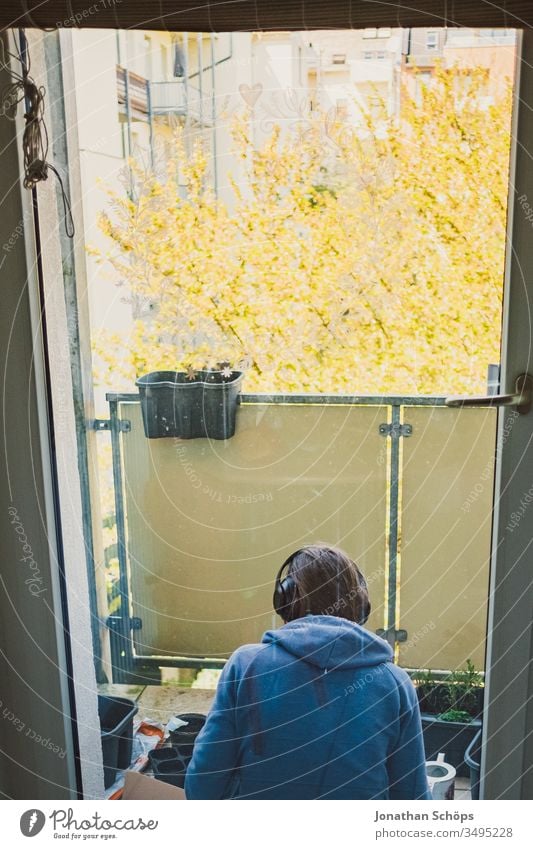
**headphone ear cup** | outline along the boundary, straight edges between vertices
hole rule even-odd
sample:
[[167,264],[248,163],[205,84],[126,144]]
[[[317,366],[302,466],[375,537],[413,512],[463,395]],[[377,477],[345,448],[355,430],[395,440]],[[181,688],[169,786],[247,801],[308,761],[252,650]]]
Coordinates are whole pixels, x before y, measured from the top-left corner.
[[365,600],[363,603],[361,613],[360,619],[358,624],[363,625],[365,624],[369,617],[371,612],[371,604],[369,600]]
[[284,605],[283,596],[283,592],[280,581],[281,580],[277,579],[275,584],[273,596],[273,607],[275,612],[280,616],[282,616],[280,612]]
[[287,576],[282,580],[277,580],[274,591],[273,600],[273,605],[275,612],[285,620],[295,599],[296,591],[296,584],[291,576]]
[[363,625],[365,624],[369,617],[371,612],[371,605],[368,593],[368,586],[366,580],[361,572],[358,569],[358,579],[359,587],[362,592],[360,593],[361,605],[361,612],[358,624]]

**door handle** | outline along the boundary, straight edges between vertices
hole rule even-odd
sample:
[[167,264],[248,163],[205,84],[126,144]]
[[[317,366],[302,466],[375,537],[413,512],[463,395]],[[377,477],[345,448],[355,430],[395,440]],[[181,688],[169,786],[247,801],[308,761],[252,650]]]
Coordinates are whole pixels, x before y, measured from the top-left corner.
[[530,374],[525,373],[518,376],[515,382],[515,392],[511,394],[500,394],[485,396],[450,396],[445,399],[446,406],[451,407],[483,407],[514,406],[519,414],[526,414],[530,411],[533,398],[533,379]]

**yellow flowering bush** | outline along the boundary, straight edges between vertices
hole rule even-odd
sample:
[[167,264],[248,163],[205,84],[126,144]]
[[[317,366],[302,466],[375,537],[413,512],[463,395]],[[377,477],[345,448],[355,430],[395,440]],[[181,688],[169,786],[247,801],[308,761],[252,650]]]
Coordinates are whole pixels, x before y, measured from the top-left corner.
[[[254,146],[248,114],[236,119],[232,137],[246,172],[246,179],[232,183],[232,199],[225,202],[215,196],[207,178],[208,162],[199,144],[187,156],[183,137],[179,133],[163,179],[132,161],[133,196],[112,194],[110,207],[99,219],[110,246],[98,259],[110,265],[135,307],[135,319],[127,340],[103,332],[94,340],[101,380],[112,390],[129,387],[137,375],[159,369],[196,369],[224,362],[236,367],[249,360],[245,391],[384,393],[476,392],[484,389],[487,363],[499,361],[501,300],[504,259],[511,100],[509,91],[489,107],[483,99],[485,72],[475,70],[462,82],[460,98],[456,93],[456,70],[439,68],[433,82],[416,100],[404,91],[400,117],[367,116],[365,125],[356,129],[324,114],[313,114],[289,132],[275,127],[265,144]],[[187,190],[184,198],[177,189],[177,165]]]

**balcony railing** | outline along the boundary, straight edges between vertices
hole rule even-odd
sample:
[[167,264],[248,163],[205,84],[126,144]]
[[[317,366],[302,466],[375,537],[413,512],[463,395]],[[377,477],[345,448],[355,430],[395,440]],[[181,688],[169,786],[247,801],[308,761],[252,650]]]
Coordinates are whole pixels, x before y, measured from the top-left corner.
[[458,668],[470,657],[479,669],[484,661],[492,498],[491,480],[496,420],[493,409],[449,409],[440,397],[281,395],[242,395],[235,436],[225,441],[145,438],[138,395],[109,395],[118,542],[120,607],[109,620],[115,681],[131,681],[136,671],[151,669],[156,680],[159,666],[218,666],[239,644],[258,641],[263,631],[277,624],[271,605],[273,579],[280,562],[299,545],[321,539],[340,544],[357,560],[369,582],[373,610],[368,627],[383,634],[397,650],[399,662],[406,667]]
[[184,80],[176,80],[174,81],[150,82],[150,91],[151,107],[153,115],[164,115],[168,114],[185,115],[187,112],[187,88]]
[[149,112],[149,102],[148,83],[147,79],[118,65],[116,69],[117,83],[117,92],[120,116],[134,120],[147,120]]
[[212,113],[213,105],[210,93],[203,94],[194,86],[181,79],[169,81],[151,81],[118,65],[117,67],[117,93],[120,117],[125,120],[148,121],[154,116],[171,116],[186,117],[204,126],[210,126],[212,122]]
[[430,68],[435,66],[438,60],[442,60],[442,52],[436,51],[431,51],[427,52],[408,54],[405,57],[406,65],[421,68]]

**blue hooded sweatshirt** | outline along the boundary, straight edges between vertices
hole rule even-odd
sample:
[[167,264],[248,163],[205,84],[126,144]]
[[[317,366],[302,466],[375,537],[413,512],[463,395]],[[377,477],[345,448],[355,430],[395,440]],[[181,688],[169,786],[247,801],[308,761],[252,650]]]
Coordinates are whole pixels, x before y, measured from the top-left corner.
[[235,651],[222,671],[211,712],[195,743],[193,756],[186,775],[185,788],[187,799],[432,799],[427,783],[420,715],[415,690],[407,674],[393,663],[389,643],[355,623],[336,616],[309,615],[264,634],[261,644],[245,645]]

